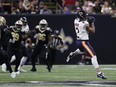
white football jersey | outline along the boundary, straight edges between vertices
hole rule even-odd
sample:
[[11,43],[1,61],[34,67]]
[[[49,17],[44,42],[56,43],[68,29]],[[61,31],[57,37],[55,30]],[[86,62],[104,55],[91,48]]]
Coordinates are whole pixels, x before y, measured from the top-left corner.
[[22,26],[22,28],[21,32],[23,32],[27,33],[29,30],[29,26],[27,24],[26,26]]
[[78,40],[89,40],[89,35],[86,29],[86,26],[89,26],[89,22],[88,24],[87,20],[83,21],[80,21],[77,17],[74,21],[74,24],[77,37]]

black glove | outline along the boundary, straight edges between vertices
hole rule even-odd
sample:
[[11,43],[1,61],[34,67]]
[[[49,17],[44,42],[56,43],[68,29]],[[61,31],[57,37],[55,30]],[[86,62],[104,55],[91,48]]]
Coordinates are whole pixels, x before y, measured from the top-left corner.
[[88,21],[91,26],[91,23],[95,22],[95,18],[92,16],[88,16],[87,21],[88,19]]

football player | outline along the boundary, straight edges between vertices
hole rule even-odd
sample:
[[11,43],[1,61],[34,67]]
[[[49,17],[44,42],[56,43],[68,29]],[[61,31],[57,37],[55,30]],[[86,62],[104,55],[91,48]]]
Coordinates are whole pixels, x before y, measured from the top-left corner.
[[11,59],[14,54],[16,57],[16,61],[15,72],[18,72],[18,66],[19,66],[22,55],[22,48],[21,43],[22,39],[21,30],[23,24],[22,21],[18,20],[19,21],[16,21],[14,26],[10,26],[9,29],[8,27],[6,31],[8,32],[6,32],[9,38],[9,44],[8,42],[7,52],[10,58]]
[[[18,71],[22,72],[26,72],[26,70],[22,69],[22,67],[25,63],[27,59],[27,54],[25,44],[26,38],[27,40],[29,30],[29,26],[27,22],[27,18],[26,17],[22,17],[21,16],[20,21],[22,21],[23,25],[22,24],[21,32],[22,38],[23,38],[21,42],[22,44],[22,50],[23,50],[22,54],[23,58],[22,56],[18,69]],[[10,60],[11,64],[16,58],[15,55],[13,55],[11,61]]]
[[21,22],[22,20],[23,25],[21,30],[22,38],[23,36],[22,45],[22,50],[23,50],[22,54],[23,56],[20,62],[20,64],[18,68],[18,70],[22,72],[26,72],[27,71],[21,68],[25,63],[28,57],[26,50],[25,43],[25,42],[28,37],[29,30],[29,26],[27,20],[27,18],[25,17],[20,18]]
[[103,79],[107,79],[104,74],[100,71],[100,68],[98,64],[97,59],[96,53],[95,53],[93,48],[92,47],[89,43],[89,33],[95,33],[95,29],[94,22],[93,22],[89,24],[88,20],[87,19],[87,13],[86,12],[81,10],[82,11],[79,11],[77,15],[78,17],[74,20],[75,30],[77,36],[77,40],[76,43],[78,47],[76,51],[70,53],[69,56],[68,56],[66,61],[68,62],[74,55],[81,54],[86,54],[90,56],[92,64],[96,70],[97,76],[98,77]]
[[35,64],[36,63],[36,59],[39,53],[40,54],[41,53],[42,54],[41,57],[45,60],[43,61],[47,64],[48,68],[49,66],[45,58],[46,58],[46,54],[47,50],[46,47],[49,43],[50,39],[51,41],[51,36],[52,30],[48,27],[48,23],[45,19],[41,19],[43,20],[40,20],[39,25],[36,26],[34,38],[36,40],[36,44],[33,51],[32,56],[32,67],[31,71],[37,71]]
[[0,58],[3,64],[4,63],[5,63],[8,69],[11,74],[11,77],[14,78],[16,77],[16,73],[14,72],[13,71],[10,64],[9,59],[9,57],[7,53],[4,49],[4,44],[6,44],[6,36],[5,32],[7,31],[5,31],[7,27],[6,23],[6,19],[4,17],[0,16],[0,57],[2,58]]

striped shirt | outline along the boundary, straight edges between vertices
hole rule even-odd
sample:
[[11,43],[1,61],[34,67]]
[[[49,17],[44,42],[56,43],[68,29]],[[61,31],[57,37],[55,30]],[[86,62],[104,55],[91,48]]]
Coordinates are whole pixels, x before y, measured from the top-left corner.
[[50,48],[55,49],[57,49],[57,46],[61,45],[65,44],[64,43],[61,37],[59,36],[55,37],[55,35],[52,35],[52,40],[50,44]]

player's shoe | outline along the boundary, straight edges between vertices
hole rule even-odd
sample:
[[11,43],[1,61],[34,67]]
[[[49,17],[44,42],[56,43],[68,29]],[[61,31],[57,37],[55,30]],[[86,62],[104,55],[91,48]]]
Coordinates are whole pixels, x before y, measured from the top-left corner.
[[38,70],[34,67],[29,71],[36,72]]
[[27,71],[21,68],[20,71],[21,72],[27,72]]
[[72,51],[68,56],[66,60],[66,62],[69,62],[70,60],[73,56],[74,55]]
[[52,68],[51,66],[47,66],[48,72],[51,72]]
[[102,73],[98,74],[97,75],[98,78],[107,79],[107,77]]
[[7,68],[5,63],[1,65],[3,73],[4,72],[8,71],[5,69]]
[[16,73],[14,72],[12,72],[11,75],[12,78],[15,78],[16,77]]
[[16,73],[15,71],[16,75],[17,75],[21,74],[20,73],[19,69]]

